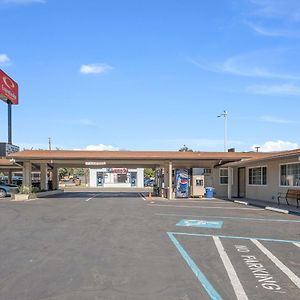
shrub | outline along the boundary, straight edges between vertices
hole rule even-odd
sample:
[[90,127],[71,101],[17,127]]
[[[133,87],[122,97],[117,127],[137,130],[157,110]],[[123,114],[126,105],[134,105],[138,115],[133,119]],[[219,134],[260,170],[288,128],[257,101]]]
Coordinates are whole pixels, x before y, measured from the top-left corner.
[[28,194],[33,193],[33,189],[32,186],[21,185],[18,189],[20,194]]

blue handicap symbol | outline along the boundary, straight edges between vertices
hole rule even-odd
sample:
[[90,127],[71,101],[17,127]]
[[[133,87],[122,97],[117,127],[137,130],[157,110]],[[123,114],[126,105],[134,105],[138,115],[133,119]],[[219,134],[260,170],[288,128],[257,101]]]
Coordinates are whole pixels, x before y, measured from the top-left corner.
[[209,228],[222,228],[223,224],[223,221],[213,221],[199,220],[195,220],[181,219],[176,225],[176,226],[191,227]]

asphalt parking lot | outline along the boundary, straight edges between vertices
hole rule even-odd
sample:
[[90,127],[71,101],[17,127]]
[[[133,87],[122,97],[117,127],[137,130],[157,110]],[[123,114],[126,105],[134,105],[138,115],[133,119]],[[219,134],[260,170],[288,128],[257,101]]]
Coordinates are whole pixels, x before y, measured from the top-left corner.
[[281,214],[253,207],[247,207],[221,200],[191,201],[161,201],[147,202],[137,193],[122,193],[71,192],[51,197],[25,202],[0,201],[0,300],[23,300],[116,299],[120,300],[161,299],[195,300],[200,299],[299,299],[300,279],[300,217]]

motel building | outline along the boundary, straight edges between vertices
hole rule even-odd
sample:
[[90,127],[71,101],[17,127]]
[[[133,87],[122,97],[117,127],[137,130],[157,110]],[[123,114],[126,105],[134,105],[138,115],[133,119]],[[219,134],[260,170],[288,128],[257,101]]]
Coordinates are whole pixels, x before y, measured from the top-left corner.
[[[87,168],[91,169],[90,174],[90,187],[109,187],[116,184],[122,187],[137,187],[142,185],[143,179],[143,168],[154,168],[156,172],[156,190],[160,196],[168,199],[196,197],[200,198],[207,195],[207,187],[213,188],[213,196],[226,199],[241,198],[261,200],[277,203],[277,195],[292,190],[295,194],[300,192],[300,149],[295,150],[265,153],[259,152],[178,152],[156,151],[102,151],[34,150],[18,151],[0,159],[0,169],[1,173],[22,172],[23,176],[23,184],[30,186],[32,182],[32,172],[40,172],[40,186],[42,190],[48,189],[48,178],[51,178],[53,189],[58,189],[58,169],[62,167]],[[296,198],[290,204],[297,205]],[[284,203],[286,199],[280,199]]]

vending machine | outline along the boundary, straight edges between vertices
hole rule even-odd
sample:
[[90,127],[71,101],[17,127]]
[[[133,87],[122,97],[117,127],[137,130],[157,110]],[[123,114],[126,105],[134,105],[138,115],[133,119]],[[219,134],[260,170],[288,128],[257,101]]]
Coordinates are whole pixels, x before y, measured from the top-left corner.
[[203,197],[205,193],[204,182],[204,175],[193,175],[192,178],[191,193],[191,197]]
[[176,187],[176,197],[179,198],[188,198],[189,196],[189,174],[188,169],[176,169],[175,179]]
[[194,168],[193,170],[192,168],[191,185],[191,197],[202,197],[205,195],[204,178],[204,170],[201,168]]

